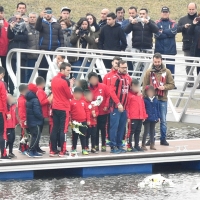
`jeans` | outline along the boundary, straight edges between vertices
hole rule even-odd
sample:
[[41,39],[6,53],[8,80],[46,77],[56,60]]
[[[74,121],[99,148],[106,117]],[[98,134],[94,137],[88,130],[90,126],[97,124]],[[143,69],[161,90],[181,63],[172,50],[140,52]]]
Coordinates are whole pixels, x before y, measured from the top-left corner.
[[121,147],[122,146],[122,142],[126,126],[127,118],[127,111],[119,112],[117,108],[115,108],[110,114],[110,132],[109,130],[110,144],[111,148],[117,146],[117,147]]
[[28,83],[32,74],[34,68],[35,66],[35,64],[37,60],[35,59],[28,59],[27,63],[27,67],[33,68],[33,69],[26,69],[25,76],[25,82]]
[[[170,70],[172,75],[176,74],[175,73],[175,65],[173,64],[166,64],[166,68]],[[175,61],[175,59],[166,59],[166,61]]]
[[167,116],[167,103],[168,102],[164,101],[159,100],[158,102],[159,104],[160,116],[161,114],[160,119],[160,131],[161,135],[160,139],[161,141],[166,139],[167,129],[166,114]]

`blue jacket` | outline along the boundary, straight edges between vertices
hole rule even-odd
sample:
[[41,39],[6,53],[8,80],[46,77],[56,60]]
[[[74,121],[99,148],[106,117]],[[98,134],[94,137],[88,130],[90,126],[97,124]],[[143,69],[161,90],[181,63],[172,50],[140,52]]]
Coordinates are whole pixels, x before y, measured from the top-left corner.
[[36,94],[31,91],[28,91],[28,92],[25,97],[26,97],[27,102],[26,103],[26,108],[27,122],[27,126],[30,127],[39,126],[43,124],[43,118],[41,106],[39,101],[36,95]]
[[158,101],[156,97],[155,96],[152,102],[149,98],[144,98],[145,105],[147,116],[148,114],[148,119],[147,117],[146,121],[150,121],[153,122],[158,121],[159,118],[160,120],[160,114]]
[[[155,52],[157,52],[162,54],[171,55],[176,55],[177,53],[176,46],[176,42],[175,37],[177,33],[177,25],[175,21],[169,19],[163,20],[162,19],[157,21],[156,22],[156,23],[160,31],[159,32],[155,34],[155,40],[156,38],[155,45]],[[162,33],[160,32],[161,30],[162,32]]]

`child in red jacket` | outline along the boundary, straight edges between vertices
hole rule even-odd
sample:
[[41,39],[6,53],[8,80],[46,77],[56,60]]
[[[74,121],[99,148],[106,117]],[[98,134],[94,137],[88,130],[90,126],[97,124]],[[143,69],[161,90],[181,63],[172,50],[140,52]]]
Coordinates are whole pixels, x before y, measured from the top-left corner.
[[[36,79],[36,83],[38,90],[36,94],[40,103],[42,110],[43,119],[43,123],[40,127],[41,134],[43,129],[44,124],[44,119],[46,118],[50,117],[49,116],[49,107],[50,103],[48,98],[47,95],[44,90],[45,86],[45,81],[43,77],[38,76]],[[37,152],[43,154],[47,152],[44,151],[38,146],[37,148]]]
[[[139,146],[139,139],[143,121],[147,118],[143,96],[140,93],[139,81],[136,79],[132,79],[131,88],[129,92],[128,99],[127,107],[128,117],[129,128],[128,133],[128,146],[127,150],[128,152],[132,152],[143,151]],[[134,134],[134,140],[135,144],[133,149],[132,145],[132,138]]]
[[89,140],[91,136],[91,151],[92,153],[96,153],[97,152],[95,148],[96,140],[97,123],[97,119],[99,112],[98,106],[94,105],[93,101],[92,103],[93,96],[91,91],[89,90],[85,90],[84,93],[85,100],[87,104],[90,114],[90,125],[88,126],[86,138],[86,148],[89,149]]
[[7,119],[7,142],[6,147],[9,147],[9,152],[8,156],[9,158],[13,158],[16,156],[13,153],[13,147],[15,139],[15,128],[18,123],[18,121],[16,117],[16,107],[17,107],[14,99],[12,95],[10,93],[7,97],[8,110],[7,113],[8,114],[12,117],[9,119]]
[[[82,150],[82,154],[84,155],[88,155],[88,151],[86,149],[86,136],[85,138],[87,131],[87,125],[90,125],[90,113],[86,102],[82,99],[83,93],[83,92],[82,88],[78,87],[77,86],[74,90],[74,97],[71,101],[70,104],[71,108],[70,113],[71,117],[72,129],[72,153],[76,153],[77,152],[76,150],[78,138],[79,137],[81,141]],[[76,132],[75,128],[77,127],[74,127],[76,122],[80,123],[83,125],[76,128],[78,129]],[[77,132],[78,130],[79,132],[79,133]]]

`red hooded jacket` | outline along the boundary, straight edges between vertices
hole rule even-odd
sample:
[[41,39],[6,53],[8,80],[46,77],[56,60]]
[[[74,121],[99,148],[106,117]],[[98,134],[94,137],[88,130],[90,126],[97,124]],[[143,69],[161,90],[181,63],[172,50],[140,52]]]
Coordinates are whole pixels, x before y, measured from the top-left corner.
[[109,108],[109,104],[110,94],[109,89],[106,85],[102,83],[98,83],[97,85],[92,87],[91,85],[89,88],[93,95],[93,101],[95,101],[96,100],[98,96],[102,96],[103,98],[103,100],[99,107],[99,115],[104,115],[109,113],[109,110],[107,111],[102,110],[106,107],[107,108]]
[[73,97],[69,82],[62,73],[58,73],[58,75],[53,78],[51,84],[53,96],[53,101],[52,108],[54,109],[68,111],[70,110],[70,99],[74,98]]
[[103,83],[108,86],[112,85],[111,84],[111,80],[113,76],[117,73],[117,70],[113,69],[111,69],[111,71],[105,75],[103,79]]
[[38,98],[42,109],[42,113],[44,118],[48,118],[49,116],[49,102],[47,98],[47,96],[45,92],[42,88],[38,87],[38,90],[36,94]]
[[9,107],[9,108],[7,112],[7,114],[10,114],[11,115],[11,119],[8,120],[7,118],[7,122],[6,120],[7,123],[7,127],[6,125],[7,130],[9,128],[15,128],[18,123],[18,121],[16,115],[16,110],[17,106],[18,105],[14,104],[10,106]]
[[87,103],[84,100],[80,99],[81,100],[72,99],[70,103],[71,107],[70,113],[71,119],[71,121],[75,121],[74,120],[78,122],[90,122],[90,114]]
[[6,87],[4,82],[0,80],[0,112],[5,113],[6,115],[7,109],[7,92]]
[[128,96],[127,111],[128,119],[139,119],[143,120],[147,118],[149,116],[146,113],[144,101],[143,96],[141,95],[138,96],[137,94],[131,91],[130,90]]
[[4,23],[3,27],[1,27],[0,43],[0,56],[6,56],[8,51],[8,47],[9,41],[7,37],[7,32],[9,25],[9,24],[4,18]]
[[26,100],[25,96],[21,94],[18,99],[18,112],[19,120],[21,127],[22,128],[26,128],[26,123],[25,125],[26,119]]

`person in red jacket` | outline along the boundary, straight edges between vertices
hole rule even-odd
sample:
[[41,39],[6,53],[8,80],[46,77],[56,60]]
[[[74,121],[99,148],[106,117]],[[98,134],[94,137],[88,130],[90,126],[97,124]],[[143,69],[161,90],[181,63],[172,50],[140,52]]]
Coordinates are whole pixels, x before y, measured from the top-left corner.
[[84,155],[88,155],[88,151],[86,149],[86,141],[87,125],[90,126],[90,113],[88,108],[88,104],[82,99],[83,93],[83,92],[82,88],[78,87],[75,87],[74,92],[74,98],[71,100],[70,105],[71,103],[70,117],[72,125],[73,128],[74,124],[74,121],[82,124],[84,126],[80,126],[79,128],[79,132],[80,130],[81,134],[79,134],[72,129],[72,153],[77,153],[76,149],[77,145],[78,137],[78,135],[81,141],[82,151],[83,156]]
[[66,136],[68,125],[67,121],[68,122],[67,118],[69,118],[70,105],[70,101],[73,97],[72,93],[72,89],[74,82],[73,78],[70,81],[65,78],[69,77],[71,70],[71,66],[69,63],[63,62],[60,66],[60,73],[59,73],[52,79],[51,86],[53,97],[52,109],[53,117],[53,126],[52,131],[50,137],[50,156],[55,156],[58,154],[57,145],[57,133],[59,132],[60,137],[61,151],[59,154],[60,157],[64,156],[66,152]]
[[20,96],[19,96],[17,104],[19,122],[21,129],[21,133],[19,149],[20,152],[25,155],[28,148],[29,147],[27,143],[27,139],[23,140],[23,143],[22,140],[25,136],[25,132],[28,131],[26,121],[26,100],[25,96],[28,90],[28,86],[24,84],[21,84],[19,87]]
[[8,157],[13,158],[16,156],[13,153],[13,147],[15,139],[15,128],[18,123],[18,121],[16,115],[16,108],[17,106],[14,99],[12,95],[9,94],[7,97],[7,101],[8,109],[7,114],[8,114],[12,117],[9,119],[7,119],[7,142],[6,147],[9,147],[9,152]]
[[[36,79],[36,83],[38,90],[36,94],[40,103],[42,109],[43,119],[44,117],[43,121],[43,125],[40,128],[40,130],[42,134],[44,123],[44,119],[49,117],[49,115],[48,110],[49,112],[49,107],[50,103],[48,98],[47,95],[44,90],[45,86],[45,81],[43,77],[39,76]],[[40,153],[44,154],[47,152],[43,151],[38,145],[37,150],[37,152]],[[38,144],[39,146],[39,143]]]
[[101,151],[104,152],[106,151],[106,138],[107,126],[109,111],[109,104],[110,94],[109,89],[105,84],[101,83],[99,83],[98,75],[94,72],[90,72],[88,75],[89,87],[90,90],[93,94],[93,101],[97,100],[97,99],[100,95],[103,99],[99,106],[99,114],[97,118],[97,125],[96,144],[96,151],[99,151],[99,131],[101,131],[101,142],[102,148],[101,146]]
[[7,114],[7,92],[5,84],[2,80],[3,80],[5,73],[5,69],[2,67],[0,67],[0,141],[1,155],[1,159],[9,159],[8,155],[7,157],[6,146],[7,137],[6,130],[6,117],[9,120],[11,118],[10,114]]
[[7,32],[9,25],[9,23],[5,20],[4,15],[4,9],[1,5],[0,7],[0,58],[2,65],[2,66],[5,70],[4,82],[5,81],[8,85],[8,73],[6,67],[6,58],[8,50],[8,47],[9,41],[7,37]]
[[112,77],[118,72],[118,67],[119,69],[118,64],[118,62],[123,59],[119,58],[121,57],[115,56],[113,59],[112,63],[112,67],[109,73],[106,74],[103,79],[103,83],[108,86],[110,86]]
[[84,93],[85,100],[90,113],[90,125],[88,126],[86,138],[86,148],[89,149],[89,140],[91,136],[91,151],[92,153],[96,153],[95,144],[96,146],[96,140],[97,124],[97,119],[99,112],[98,106],[95,105],[94,100],[92,103],[93,97],[93,96],[90,90],[85,90]]
[[[127,107],[128,115],[128,119],[129,127],[128,134],[127,139],[128,137],[127,151],[129,152],[131,152],[144,151],[140,148],[139,143],[139,139],[142,126],[142,124],[148,116],[147,116],[145,108],[144,100],[142,94],[141,95],[140,90],[139,81],[136,79],[132,79],[131,88],[129,92],[128,99]],[[134,134],[134,140],[135,144],[133,148],[132,143],[132,138]]]

